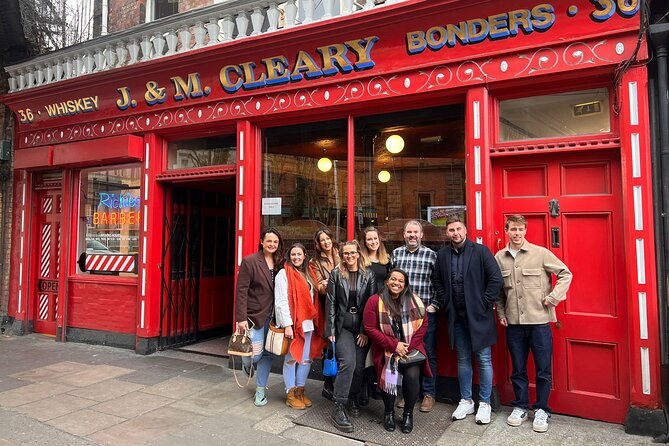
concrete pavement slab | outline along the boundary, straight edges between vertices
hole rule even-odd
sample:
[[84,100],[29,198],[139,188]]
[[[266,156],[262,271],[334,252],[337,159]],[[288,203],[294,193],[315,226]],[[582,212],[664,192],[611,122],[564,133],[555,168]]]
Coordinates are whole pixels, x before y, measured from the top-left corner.
[[154,365],[144,369],[138,370],[118,378],[121,380],[149,386],[157,384],[184,373],[179,370],[172,368],[163,367],[159,365]]
[[43,399],[17,407],[17,411],[40,421],[45,421],[80,410],[95,404],[95,401],[64,394]]
[[83,437],[126,421],[126,418],[119,417],[87,409],[75,412],[47,421],[47,424],[55,427],[65,432],[78,436]]
[[91,446],[96,445],[92,441],[75,436],[51,426],[47,424],[42,423],[20,413],[7,409],[0,408],[0,446],[22,446],[26,445],[47,446]]
[[73,389],[73,387],[55,383],[43,382],[45,383],[36,383],[10,390],[0,393],[0,406],[7,407],[15,407],[52,396],[68,392]]
[[199,392],[212,386],[210,383],[192,379],[181,376],[177,376],[152,386],[146,387],[142,390],[142,392],[174,399],[181,399]]
[[12,374],[10,376],[17,379],[37,382],[50,381],[55,382],[56,379],[64,375],[80,372],[84,369],[91,367],[90,365],[66,361],[61,362]]
[[183,411],[170,407],[164,407],[104,430],[99,431],[89,436],[89,438],[100,443],[111,446],[150,445],[174,431],[182,429],[183,427],[195,424],[203,418],[202,416],[195,414],[191,412]]
[[293,425],[293,427],[283,432],[282,436],[288,439],[298,441],[311,446],[358,446],[362,444],[359,441],[336,435],[323,431],[313,429],[308,427]]
[[[189,411],[200,414],[210,416],[220,413],[231,407],[236,407],[242,404],[247,404],[256,409],[253,405],[251,401],[253,394],[249,389],[239,389],[233,379],[228,381],[215,385],[203,391],[180,400],[172,404],[171,407]],[[248,402],[244,403],[245,399]]]
[[74,373],[70,373],[54,379],[53,381],[59,383],[69,385],[75,387],[84,387],[101,382],[106,380],[115,378],[132,373],[135,370],[118,367],[106,365],[96,365]]
[[0,392],[3,392],[21,387],[31,384],[30,382],[9,377],[0,377]]
[[183,376],[187,378],[210,382],[211,383],[219,383],[233,376],[231,370],[219,365],[212,365],[208,364],[201,368],[185,373]]
[[100,402],[104,402],[127,394],[138,390],[145,389],[144,385],[112,379],[70,391],[67,394]]
[[91,409],[101,412],[130,419],[174,402],[175,400],[170,398],[144,393],[140,391],[136,391],[96,405],[91,407]]

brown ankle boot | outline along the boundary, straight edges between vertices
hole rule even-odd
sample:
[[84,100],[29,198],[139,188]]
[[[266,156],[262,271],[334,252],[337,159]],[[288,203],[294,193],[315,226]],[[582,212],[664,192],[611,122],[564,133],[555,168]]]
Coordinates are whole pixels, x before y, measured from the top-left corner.
[[312,402],[305,394],[305,388],[306,387],[302,386],[300,387],[296,387],[297,391],[298,398],[302,401],[307,408],[312,406]]
[[289,390],[287,394],[286,405],[294,409],[301,410],[307,409],[303,401],[299,398],[298,393],[297,387],[294,387]]

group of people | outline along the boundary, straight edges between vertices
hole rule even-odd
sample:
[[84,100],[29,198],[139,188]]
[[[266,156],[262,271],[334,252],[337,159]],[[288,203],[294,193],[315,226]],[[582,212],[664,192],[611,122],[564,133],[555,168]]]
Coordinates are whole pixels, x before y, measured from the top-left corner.
[[[445,310],[450,344],[456,351],[461,399],[452,416],[455,421],[475,413],[476,424],[488,424],[491,419],[492,367],[491,348],[497,341],[496,316],[504,327],[513,369],[511,379],[515,395],[512,414],[506,419],[509,426],[519,426],[528,419],[529,405],[527,362],[531,350],[536,367],[536,396],[533,430],[545,433],[551,412],[548,403],[552,379],[552,337],[549,322],[555,322],[555,306],[565,299],[572,275],[568,268],[549,250],[526,241],[527,221],[520,215],[509,216],[504,224],[509,243],[494,256],[486,246],[468,240],[466,226],[456,214],[447,218],[448,242],[438,253],[422,244],[423,228],[418,220],[409,220],[403,229],[404,244],[388,254],[376,228],[370,227],[361,232],[360,241],[350,240],[339,245],[328,228],[320,228],[314,236],[315,255],[309,260],[305,246],[296,242],[284,254],[281,235],[275,229],[266,229],[261,236],[261,250],[243,259],[237,283],[236,317],[238,330],[249,330],[254,354],[243,361],[244,372],[256,374],[255,406],[267,404],[266,389],[273,356],[264,349],[265,336],[273,317],[291,341],[289,351],[284,358],[283,373],[287,405],[296,409],[310,407],[313,403],[305,394],[305,386],[313,358],[320,356],[325,347],[334,344],[339,369],[335,379],[325,379],[322,394],[335,403],[330,417],[334,426],[345,433],[355,430],[351,419],[360,416],[360,406],[368,404],[369,392],[380,395],[384,404],[384,427],[388,432],[396,429],[395,407],[402,409],[400,430],[407,434],[413,430],[413,411],[418,402],[420,412],[430,412],[435,405],[437,361],[437,311]],[[479,377],[478,409],[472,395],[472,357],[476,358]]]

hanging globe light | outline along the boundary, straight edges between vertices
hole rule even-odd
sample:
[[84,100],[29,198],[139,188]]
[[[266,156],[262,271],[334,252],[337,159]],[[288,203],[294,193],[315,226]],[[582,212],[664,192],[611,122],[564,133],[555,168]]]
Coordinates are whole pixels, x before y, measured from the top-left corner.
[[329,172],[332,168],[333,165],[332,160],[326,157],[325,157],[318,159],[317,165],[318,169],[323,172]]
[[386,148],[390,153],[395,154],[400,153],[403,149],[405,144],[403,138],[399,135],[390,135],[386,140],[385,144]]
[[387,183],[389,180],[390,182],[391,174],[386,170],[381,170],[378,174],[378,180],[383,183]]

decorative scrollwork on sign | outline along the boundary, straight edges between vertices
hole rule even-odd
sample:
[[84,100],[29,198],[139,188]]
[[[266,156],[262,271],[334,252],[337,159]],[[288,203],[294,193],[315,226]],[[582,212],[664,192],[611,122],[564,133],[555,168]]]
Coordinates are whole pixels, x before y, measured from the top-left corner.
[[293,102],[296,107],[310,107],[322,105],[317,103],[314,99],[313,91],[309,91],[305,89],[301,89],[296,92],[293,96]]
[[339,102],[341,101],[346,102],[350,100],[354,100],[359,99],[363,97],[365,88],[363,83],[357,80],[351,82],[344,86],[340,87],[344,89],[344,95],[335,102]]
[[[429,72],[423,71],[422,70],[418,72],[419,75],[426,78],[424,83],[416,88],[416,91],[420,91],[426,89],[442,88],[450,83],[453,78],[453,72],[448,66],[442,65],[436,67]],[[411,85],[411,78],[407,77],[405,81],[405,86]]]
[[575,42],[566,47],[563,53],[563,60],[565,64],[572,66],[583,64],[594,64],[597,60],[605,62],[614,62],[599,55],[598,55],[596,51],[598,47],[605,45],[607,41],[603,40],[590,47],[586,42]]
[[485,73],[485,67],[492,62],[492,58],[480,63],[470,60],[461,63],[457,70],[457,77],[460,82],[463,83],[474,81],[481,81],[494,80],[495,78]]
[[248,105],[254,98],[250,98],[245,101],[240,99],[234,100],[231,104],[230,112],[232,116],[243,116],[252,115],[253,113],[248,111]]
[[527,60],[527,63],[523,69],[514,75],[515,78],[523,74],[529,75],[539,71],[545,71],[550,70],[556,67],[559,60],[559,56],[555,50],[548,48],[542,48],[534,52],[533,56],[527,56],[523,54],[518,55],[518,58]]
[[228,114],[228,105],[224,102],[219,102],[212,106],[208,106],[208,108],[211,112],[209,116],[205,119],[214,120],[221,119]]
[[267,99],[273,102],[269,108],[272,113],[278,111],[285,110],[290,107],[291,101],[290,96],[285,93],[280,93],[273,96],[267,95]]
[[398,95],[402,93],[392,88],[391,82],[397,78],[397,76],[393,76],[389,79],[380,76],[376,76],[368,81],[367,86],[368,92],[371,97],[386,96],[390,96],[391,94]]

